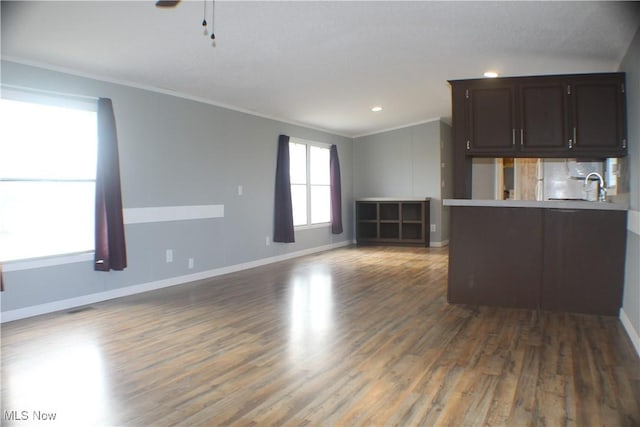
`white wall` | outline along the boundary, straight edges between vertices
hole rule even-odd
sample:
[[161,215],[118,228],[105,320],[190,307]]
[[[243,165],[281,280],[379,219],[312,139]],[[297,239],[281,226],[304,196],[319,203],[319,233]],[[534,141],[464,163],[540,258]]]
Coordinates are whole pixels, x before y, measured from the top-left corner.
[[627,126],[628,146],[628,161],[630,176],[630,207],[627,240],[625,283],[621,318],[640,355],[640,216],[640,30],[638,30],[624,58],[620,65],[619,70],[626,73]]

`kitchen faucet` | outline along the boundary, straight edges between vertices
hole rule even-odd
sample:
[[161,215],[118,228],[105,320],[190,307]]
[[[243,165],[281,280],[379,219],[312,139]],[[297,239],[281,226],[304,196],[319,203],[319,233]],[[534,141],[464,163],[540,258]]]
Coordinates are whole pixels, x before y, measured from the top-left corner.
[[606,195],[607,189],[605,186],[604,180],[602,176],[598,173],[596,172],[590,172],[585,178],[584,184],[585,188],[585,192],[588,185],[589,179],[592,176],[596,176],[599,180],[599,192],[598,201],[602,202],[606,201]]

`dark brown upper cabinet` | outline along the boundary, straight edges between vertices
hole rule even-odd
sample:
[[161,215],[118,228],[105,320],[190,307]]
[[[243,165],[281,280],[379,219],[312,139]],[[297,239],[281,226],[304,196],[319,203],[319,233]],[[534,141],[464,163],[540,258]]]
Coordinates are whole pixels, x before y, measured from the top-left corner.
[[468,152],[482,154],[482,153],[509,152],[515,148],[513,131],[515,124],[515,88],[510,82],[487,85],[485,81],[468,86],[466,90],[466,105],[467,139],[466,148]]
[[[606,74],[570,75],[467,80],[452,81],[454,134],[455,144],[463,144],[465,156],[508,157],[617,157],[626,155],[627,146],[625,133],[626,121],[624,86],[624,73],[610,73]],[[455,105],[462,102],[463,106]]]
[[571,113],[573,151],[579,153],[600,154],[609,157],[625,155],[627,147],[625,123],[626,116],[624,86],[624,75],[614,75],[605,77],[588,77],[575,79],[569,87],[572,109]]
[[566,89],[567,85],[561,80],[546,80],[542,81],[530,80],[518,84],[519,104],[519,121],[516,132],[520,134],[516,136],[519,144],[518,148],[520,152],[534,154],[542,152],[559,155],[567,150],[569,137],[568,104]]

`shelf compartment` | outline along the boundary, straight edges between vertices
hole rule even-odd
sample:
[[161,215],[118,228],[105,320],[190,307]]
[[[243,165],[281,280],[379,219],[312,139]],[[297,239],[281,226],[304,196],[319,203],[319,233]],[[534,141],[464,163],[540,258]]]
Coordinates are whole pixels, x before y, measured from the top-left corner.
[[378,217],[377,212],[377,203],[357,203],[357,216],[359,221],[364,221],[371,220],[375,221]]
[[377,223],[373,222],[360,222],[358,225],[358,232],[357,239],[378,239],[377,232]]
[[396,221],[400,219],[399,210],[399,203],[380,203],[379,207],[380,215],[380,220],[396,220]]
[[380,223],[380,239],[400,239],[400,230],[399,223],[394,223]]
[[424,238],[423,234],[423,227],[422,223],[415,223],[403,222],[402,229],[402,240],[421,240]]
[[419,203],[403,202],[401,206],[402,206],[402,217],[403,221],[423,221],[423,213],[422,211],[423,203]]

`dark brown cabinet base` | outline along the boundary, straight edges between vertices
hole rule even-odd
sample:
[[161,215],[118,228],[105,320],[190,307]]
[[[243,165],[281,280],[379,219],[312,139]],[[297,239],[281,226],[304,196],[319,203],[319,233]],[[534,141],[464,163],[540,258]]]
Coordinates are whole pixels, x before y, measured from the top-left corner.
[[548,310],[607,315],[617,315],[622,302],[626,229],[626,211],[482,207],[451,207],[451,223],[448,298],[449,303],[456,303],[523,308],[540,308]]
[[478,207],[451,207],[451,223],[448,300],[452,303],[462,303],[523,308],[537,308],[539,299],[539,285],[542,277],[539,267],[542,262],[542,239],[540,233],[542,225],[542,211],[538,209],[523,209]]
[[625,244],[626,234],[626,211],[594,211],[553,209],[545,212],[544,241],[544,271],[541,296],[541,306],[548,310],[617,315],[621,305],[624,277]]

